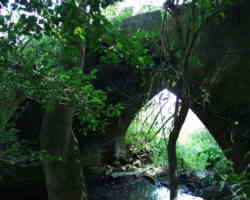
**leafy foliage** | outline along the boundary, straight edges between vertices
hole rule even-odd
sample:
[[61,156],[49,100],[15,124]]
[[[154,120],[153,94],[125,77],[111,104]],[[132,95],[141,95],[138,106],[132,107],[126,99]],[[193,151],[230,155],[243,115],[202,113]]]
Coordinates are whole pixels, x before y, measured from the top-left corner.
[[[207,130],[201,130],[193,133],[190,137],[188,141],[179,141],[177,144],[178,171],[191,171],[197,173],[210,173],[204,180],[208,184],[218,188],[218,191],[222,190],[226,187],[230,189],[231,193],[226,195],[225,199],[241,200],[249,199],[250,194],[249,183],[249,167],[245,169],[245,171],[241,173],[234,173],[232,167],[232,162],[225,158],[225,157],[218,145]],[[168,162],[166,159],[166,141],[160,136],[155,137],[154,128],[148,133],[147,126],[141,127],[141,121],[134,121],[128,129],[127,138],[127,145],[135,145],[137,149],[147,149],[151,154],[151,158],[154,166],[166,167]]]
[[113,5],[111,6],[110,6],[103,11],[104,14],[107,18],[109,20],[114,24],[119,24],[125,19],[132,16],[133,14],[133,8],[131,7],[124,8],[121,10],[119,10],[118,5]]
[[[188,170],[196,172],[203,172],[207,170],[213,170],[218,172],[216,173],[226,173],[230,168],[230,164],[227,168],[225,164],[227,162],[222,152],[215,141],[209,133],[205,130],[201,130],[192,134],[187,142],[183,141],[179,141],[177,145],[177,156],[179,164],[179,170]],[[141,129],[140,121],[136,121],[129,127],[127,135],[127,143],[136,145],[138,149],[139,148],[144,148],[147,146],[152,152],[152,159],[155,165],[158,166],[165,167],[167,163],[166,156],[167,158],[166,151],[167,144],[161,136],[154,137],[156,130],[152,129],[150,133],[147,130],[147,126]]]
[[230,181],[231,183],[231,184],[230,188],[233,194],[232,197],[233,200],[245,200],[249,199],[250,195],[250,188],[249,184],[250,176],[249,170],[248,172],[247,170],[239,174],[235,173],[230,174],[225,181]]
[[148,48],[142,43],[143,39],[148,39],[155,37],[153,34],[151,34],[141,31],[139,31],[132,36],[128,40],[126,32],[121,31],[117,31],[113,30],[112,34],[108,33],[105,34],[99,39],[104,42],[110,47],[107,49],[98,48],[96,53],[102,55],[101,58],[101,62],[104,64],[117,63],[124,62],[124,61],[128,64],[137,68],[149,68],[153,66],[153,61],[152,57],[149,53],[149,48]]
[[[56,2],[49,0],[27,1],[26,0],[13,2],[5,1],[0,1],[1,16],[0,17],[0,45],[6,48],[0,48],[0,88],[1,94],[0,98],[1,107],[8,108],[11,102],[15,103],[15,94],[19,91],[28,97],[43,105],[46,110],[52,109],[53,105],[58,102],[75,106],[75,116],[80,119],[86,130],[92,129],[95,132],[102,130],[107,123],[106,119],[119,116],[123,108],[121,104],[111,105],[106,103],[107,97],[106,93],[100,90],[96,90],[93,84],[97,72],[94,68],[89,71],[82,66],[83,50],[85,49],[85,56],[94,55],[101,55],[101,65],[125,62],[138,68],[151,67],[153,63],[152,57],[149,54],[149,49],[144,46],[143,41],[156,36],[141,31],[129,39],[126,33],[119,30],[102,15],[101,9],[115,2],[114,0],[106,1],[87,1],[75,0]],[[25,148],[27,147],[18,144],[18,139],[14,137],[16,132],[9,128],[10,125],[4,109],[0,116],[1,131],[4,138],[2,142],[9,147],[10,141],[15,140],[16,145],[16,149]],[[39,159],[40,152],[33,152],[35,156],[31,156],[30,152],[28,157],[36,160]],[[10,155],[15,156],[14,151],[5,151]],[[93,66],[85,66],[89,69]]]

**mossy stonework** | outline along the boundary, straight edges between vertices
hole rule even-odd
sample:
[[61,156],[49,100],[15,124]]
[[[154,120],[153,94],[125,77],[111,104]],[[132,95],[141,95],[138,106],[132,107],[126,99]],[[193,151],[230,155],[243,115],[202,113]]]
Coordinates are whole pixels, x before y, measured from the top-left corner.
[[[225,68],[211,90],[209,103],[205,106],[202,106],[197,103],[193,103],[192,108],[209,130],[220,146],[225,152],[229,159],[233,159],[235,171],[242,171],[250,160],[244,160],[244,156],[250,149],[250,137],[248,133],[249,126],[246,126],[246,122],[250,115],[249,105],[250,97],[249,93],[250,87],[249,77],[250,73],[250,34],[249,30],[250,22],[250,17],[248,13],[248,9],[250,5],[250,1],[243,1],[226,10],[224,18],[213,20],[204,27],[194,52],[199,57],[202,67],[192,66],[190,76],[192,87],[192,98],[201,100],[199,91],[201,84],[200,80],[202,80],[204,76],[208,77],[212,75],[214,71],[223,65]],[[125,21],[125,26],[130,33],[134,32],[138,29],[149,31],[156,31],[156,23],[160,33],[161,21],[159,18],[161,14],[159,10],[154,12],[132,17]],[[232,141],[232,132],[239,138],[245,138],[237,141]],[[172,88],[168,88],[173,92],[179,94],[178,90]],[[234,122],[238,122],[236,129]],[[145,20],[147,22],[144,27]],[[151,27],[148,23],[152,23]]]
[[[226,12],[226,17],[220,23],[212,22],[205,28],[196,47],[197,54],[202,63],[201,67],[193,66],[190,73],[190,78],[192,85],[192,97],[195,99],[201,99],[201,94],[198,89],[201,85],[202,76],[211,74],[220,65],[226,65],[227,67],[223,74],[213,87],[210,96],[210,102],[205,107],[195,103],[191,106],[193,110],[209,130],[220,146],[226,153],[228,157],[234,161],[234,166],[237,171],[242,171],[249,161],[244,159],[244,154],[250,150],[250,141],[248,119],[250,116],[250,96],[248,92],[250,89],[250,83],[249,79],[250,73],[250,15],[248,14],[250,5],[249,1],[243,1]],[[89,168],[101,170],[97,167],[125,155],[126,151],[124,141],[126,131],[130,123],[145,101],[167,87],[166,81],[168,74],[164,74],[164,79],[162,73],[151,73],[152,69],[139,70],[134,67],[121,64],[111,65],[98,71],[95,86],[96,88],[107,91],[108,102],[115,104],[120,103],[124,105],[120,117],[108,121],[109,125],[103,130],[104,135],[97,133],[79,137],[80,148],[84,165]],[[123,29],[128,31],[129,35],[135,32],[139,29],[147,31],[161,32],[161,11],[154,11],[129,18],[124,21]],[[168,88],[173,92],[181,95],[176,88]],[[159,51],[159,45],[157,49],[152,49],[152,55]],[[227,151],[230,147],[232,151]],[[86,60],[87,63],[91,61]]]

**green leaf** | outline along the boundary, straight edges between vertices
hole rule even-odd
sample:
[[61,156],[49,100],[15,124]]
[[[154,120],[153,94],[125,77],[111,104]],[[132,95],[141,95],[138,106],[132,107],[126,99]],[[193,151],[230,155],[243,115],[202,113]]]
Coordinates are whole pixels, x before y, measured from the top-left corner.
[[78,28],[77,26],[74,30],[74,35],[80,36],[79,37],[83,40],[85,40],[85,35],[86,33],[84,29],[78,26]]

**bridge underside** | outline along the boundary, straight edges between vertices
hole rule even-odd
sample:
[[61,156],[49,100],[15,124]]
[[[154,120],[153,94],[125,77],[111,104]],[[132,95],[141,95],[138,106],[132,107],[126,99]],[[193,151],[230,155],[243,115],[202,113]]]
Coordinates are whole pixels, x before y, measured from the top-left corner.
[[[189,79],[191,80],[192,90],[191,96],[193,101],[192,109],[208,129],[227,156],[230,159],[234,162],[234,167],[236,171],[241,171],[246,167],[250,160],[250,158],[246,159],[243,157],[250,149],[250,129],[249,125],[250,113],[250,78],[250,34],[249,30],[250,24],[250,16],[247,11],[250,6],[250,1],[244,1],[228,10],[225,18],[219,23],[212,21],[204,30],[195,51],[197,55],[203,63],[202,67],[193,66],[189,75]],[[129,87],[123,90],[123,92],[131,94],[127,97],[118,95],[117,102],[126,102],[124,111],[119,119],[111,123],[111,127],[107,128],[107,133],[110,132],[114,139],[113,150],[118,157],[124,146],[124,141],[126,130],[135,115],[144,103],[146,98],[145,92],[148,93],[149,86],[141,88],[140,84],[136,83],[133,87]],[[124,27],[131,34],[138,29],[149,31],[154,31],[160,28],[160,11],[152,12],[132,17],[126,20]],[[202,80],[206,77],[211,77],[215,76],[216,72],[221,65],[225,66],[224,70],[217,79],[210,92],[209,102],[204,107],[199,100],[202,100],[200,90]],[[164,78],[159,78],[158,82],[154,84],[154,90],[150,94],[151,97],[155,95],[160,91],[167,87],[165,80],[167,80],[167,73]],[[176,88],[168,88],[177,95],[181,95]],[[131,99],[136,100],[134,104]],[[137,78],[141,74],[136,74]]]
[[[208,129],[223,150],[225,151],[228,158],[233,160],[236,171],[242,171],[250,161],[250,157],[245,161],[244,156],[250,149],[250,129],[249,125],[250,113],[250,50],[250,17],[249,13],[250,2],[247,0],[228,11],[228,15],[222,23],[211,23],[202,33],[201,39],[196,51],[203,64],[202,68],[194,66],[191,70],[189,77],[191,81],[192,89],[192,100],[202,100],[200,90],[201,82],[204,74],[209,77],[213,75],[218,66],[225,65],[226,69],[211,90],[209,102],[204,106],[194,101],[192,109]],[[124,143],[126,130],[134,118],[135,114],[140,110],[144,103],[158,93],[167,87],[166,81],[168,75],[151,71],[143,72],[132,67],[117,64],[108,66],[99,71],[97,75],[96,87],[108,91],[108,101],[111,103],[120,103],[124,104],[124,109],[120,117],[115,119],[110,119],[110,125],[104,130],[105,136],[95,133],[79,137],[80,141],[82,156],[86,166],[97,168],[105,162],[110,162],[120,157],[126,152]],[[132,17],[125,21],[124,27],[130,33],[134,32],[138,29],[149,31],[154,31],[160,28],[161,20],[161,16],[159,11],[151,13],[147,13],[139,16]],[[175,88],[168,88],[173,92],[180,95]],[[157,75],[157,79],[151,79]],[[140,84],[143,82],[147,84]]]

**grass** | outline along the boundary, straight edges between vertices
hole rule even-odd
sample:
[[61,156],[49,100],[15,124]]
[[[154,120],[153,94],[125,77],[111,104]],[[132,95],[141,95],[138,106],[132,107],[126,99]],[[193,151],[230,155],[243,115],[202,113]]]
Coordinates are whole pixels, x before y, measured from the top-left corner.
[[[210,134],[206,129],[201,129],[203,130],[196,131],[191,134],[189,139],[185,141],[178,141],[177,146],[177,155],[180,169],[189,170],[196,172],[206,171],[206,169],[218,167],[220,165],[219,161],[224,162],[220,164],[223,166],[224,164],[225,158],[223,153],[219,147],[216,142]],[[138,148],[143,148],[148,147],[151,151],[151,159],[154,165],[161,167],[166,167],[168,162],[166,150],[167,144],[167,138],[166,140],[161,136],[155,136],[156,127],[149,131],[149,124],[144,124],[142,127],[142,123],[140,120],[136,120],[129,126],[126,141],[130,145],[134,145]]]

